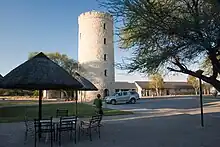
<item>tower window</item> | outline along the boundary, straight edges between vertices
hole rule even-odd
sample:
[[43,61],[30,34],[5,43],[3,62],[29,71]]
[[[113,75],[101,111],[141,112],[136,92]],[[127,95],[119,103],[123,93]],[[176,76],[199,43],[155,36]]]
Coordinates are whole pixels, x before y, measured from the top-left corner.
[[104,61],[108,60],[107,59],[107,55],[105,53],[104,55]]
[[80,40],[81,38],[81,32],[80,34]]
[[104,73],[105,76],[107,76],[107,70],[105,70]]
[[105,28],[103,29],[106,29],[106,25],[105,22],[103,27]]
[[104,38],[104,44],[106,44],[106,38]]

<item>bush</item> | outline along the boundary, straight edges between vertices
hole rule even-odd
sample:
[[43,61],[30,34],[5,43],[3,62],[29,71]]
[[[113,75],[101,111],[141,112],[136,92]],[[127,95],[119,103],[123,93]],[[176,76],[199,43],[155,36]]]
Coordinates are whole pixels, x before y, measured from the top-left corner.
[[39,96],[39,92],[40,91],[37,90],[33,91],[33,96]]

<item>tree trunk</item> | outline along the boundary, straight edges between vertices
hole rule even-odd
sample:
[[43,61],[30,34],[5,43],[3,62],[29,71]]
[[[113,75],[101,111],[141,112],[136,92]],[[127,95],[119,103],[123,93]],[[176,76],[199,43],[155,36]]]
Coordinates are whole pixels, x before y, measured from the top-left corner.
[[156,95],[159,96],[159,90],[160,89],[156,88]]
[[196,88],[195,89],[195,94],[198,95],[198,92]]

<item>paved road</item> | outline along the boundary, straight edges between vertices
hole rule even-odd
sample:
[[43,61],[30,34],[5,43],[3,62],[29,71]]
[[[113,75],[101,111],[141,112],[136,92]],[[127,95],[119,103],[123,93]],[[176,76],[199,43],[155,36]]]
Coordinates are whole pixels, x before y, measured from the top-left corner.
[[165,108],[182,109],[186,109],[195,108],[199,107],[199,102],[198,98],[194,97],[183,97],[185,98],[181,98],[159,99],[141,99],[136,102],[136,104],[123,104],[113,105],[109,104],[108,103],[107,108],[109,108],[124,110],[129,110],[133,111],[135,109],[160,109]]
[[[124,104],[112,105],[110,104],[106,105],[107,108],[123,110],[132,111],[139,114],[144,114],[148,113],[153,114],[151,113],[166,112],[171,112],[169,111],[176,112],[190,112],[192,113],[196,111],[199,112],[200,110],[200,102],[199,97],[181,97],[179,98],[157,99],[142,99],[136,102],[138,103],[134,104]],[[211,99],[212,97],[205,97],[206,100],[204,102],[203,100],[204,108],[205,112],[211,112],[209,111],[216,112],[220,109],[220,99],[218,100],[211,101],[207,101],[208,98]],[[215,107],[214,105],[215,103]]]

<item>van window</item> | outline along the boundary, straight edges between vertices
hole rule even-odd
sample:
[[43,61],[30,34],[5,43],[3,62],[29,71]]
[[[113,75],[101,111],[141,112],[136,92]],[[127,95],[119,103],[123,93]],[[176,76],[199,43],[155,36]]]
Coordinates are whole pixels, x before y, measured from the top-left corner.
[[123,95],[128,95],[128,93],[127,92],[123,92]]

